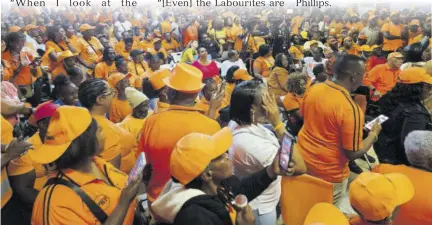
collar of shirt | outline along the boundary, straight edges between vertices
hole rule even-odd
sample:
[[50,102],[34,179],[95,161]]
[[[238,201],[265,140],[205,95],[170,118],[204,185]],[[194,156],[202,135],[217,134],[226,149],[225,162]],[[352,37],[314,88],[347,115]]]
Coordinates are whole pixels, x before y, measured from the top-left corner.
[[[67,169],[63,171],[63,174],[69,179],[76,183],[78,186],[82,186],[89,183],[93,182],[97,182],[102,181],[90,173],[85,173],[75,170],[71,169]],[[93,161],[103,174],[110,180],[108,172],[109,172],[108,168],[105,161],[98,157],[94,157],[92,161]]]
[[335,83],[331,81],[326,80],[328,81],[324,82],[331,87],[335,88],[344,92],[349,95],[350,95],[350,93],[347,89],[342,86]]
[[194,106],[186,106],[174,105],[170,105],[169,109],[167,110],[174,110],[191,111],[198,111],[202,113],[204,113],[204,111]]

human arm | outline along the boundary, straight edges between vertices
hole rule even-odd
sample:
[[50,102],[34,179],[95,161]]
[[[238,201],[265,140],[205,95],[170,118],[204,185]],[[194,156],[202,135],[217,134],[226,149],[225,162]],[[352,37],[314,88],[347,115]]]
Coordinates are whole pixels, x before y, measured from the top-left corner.
[[19,138],[11,140],[13,141],[8,145],[6,146],[2,145],[1,162],[1,167],[2,169],[12,160],[18,157],[25,152],[30,149],[33,148],[33,145],[25,141],[24,141],[22,137]]
[[15,104],[11,104],[6,101],[1,101],[1,114],[4,116],[11,116],[13,115],[22,113],[23,114],[31,114],[33,109],[31,107],[27,107],[24,103]]
[[11,184],[13,191],[19,196],[22,201],[28,205],[33,205],[37,196],[39,192],[39,191],[34,188],[34,185],[36,177],[36,173],[34,169],[29,172],[20,175],[14,176],[9,175],[9,180]]
[[[359,150],[350,150],[346,148],[348,147],[344,147],[343,151],[345,156],[349,159],[347,160],[353,160],[361,157],[368,152],[374,143],[378,140],[378,136],[380,133],[382,128],[378,120],[373,126],[367,138],[362,141],[363,143],[363,148],[357,149]],[[361,126],[359,129],[363,129]],[[352,141],[352,137],[351,135],[351,139]],[[356,138],[355,136],[354,139]],[[356,140],[359,141],[361,140]]]

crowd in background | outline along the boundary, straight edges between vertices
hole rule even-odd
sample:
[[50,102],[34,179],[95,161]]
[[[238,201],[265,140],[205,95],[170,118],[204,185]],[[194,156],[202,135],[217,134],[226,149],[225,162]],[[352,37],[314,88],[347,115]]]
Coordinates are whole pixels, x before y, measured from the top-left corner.
[[[4,224],[173,224],[244,225],[303,224],[350,225],[373,224],[418,225],[432,224],[432,195],[429,188],[432,184],[432,63],[431,12],[416,8],[397,11],[381,8],[359,14],[356,8],[330,8],[323,11],[304,9],[213,9],[205,11],[182,9],[160,11],[145,7],[130,9],[26,9],[12,8],[1,14],[1,121],[2,172],[1,179],[1,219]],[[287,133],[294,137],[291,160],[285,170],[280,165],[280,150]],[[128,177],[137,159],[144,153],[146,168],[135,177]],[[381,114],[389,119],[382,123],[374,122],[368,129],[364,126]],[[240,194],[246,196],[248,204],[240,207],[236,202]],[[366,169],[356,164],[362,160],[370,167]],[[349,211],[345,210],[344,199],[348,201]]]

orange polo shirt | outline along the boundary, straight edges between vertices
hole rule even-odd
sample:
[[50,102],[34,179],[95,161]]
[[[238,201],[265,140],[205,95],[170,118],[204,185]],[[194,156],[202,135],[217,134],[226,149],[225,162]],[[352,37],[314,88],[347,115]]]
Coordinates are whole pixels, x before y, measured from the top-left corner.
[[97,78],[107,80],[110,74],[117,71],[117,69],[115,65],[115,63],[113,63],[110,65],[109,65],[105,62],[99,62],[95,67],[94,75],[96,79]]
[[271,71],[271,69],[274,65],[274,60],[272,56],[271,56],[267,58],[262,57],[258,57],[254,62],[253,65],[254,72],[255,70],[260,71],[260,74],[264,77],[268,77]]
[[117,124],[119,126],[127,131],[134,137],[133,148],[132,150],[136,158],[137,155],[138,149],[138,144],[139,138],[140,138],[144,123],[146,119],[147,118],[141,119],[135,118],[131,115],[128,115],[121,123]]
[[130,61],[131,62],[128,62],[128,70],[132,75],[140,77],[144,77],[144,73],[149,69],[147,62],[143,61],[140,63],[135,63],[134,61]]
[[50,59],[48,55],[52,52],[54,51],[55,53],[59,54],[64,51],[69,50],[69,49],[66,43],[62,41],[61,42],[57,44],[54,42],[50,40],[46,42],[46,48],[47,50],[42,58],[41,66],[50,66],[50,69],[53,70],[62,63],[60,62],[55,62]]
[[132,108],[129,104],[127,100],[120,100],[117,98],[113,98],[112,100],[111,109],[109,115],[110,118],[109,118],[113,123],[117,123],[121,122],[124,118],[132,113]]
[[51,74],[52,74],[51,78],[52,82],[55,78],[56,77],[61,74],[65,75],[69,75],[68,74],[65,68],[64,67],[63,63],[62,63],[58,65],[57,66],[54,70],[53,70]]
[[307,167],[309,174],[332,183],[339,183],[348,177],[349,173],[348,164],[348,160],[344,154],[343,149],[350,151],[360,151],[363,147],[363,137],[364,115],[359,106],[352,100],[349,92],[345,88],[327,80],[325,83],[316,84],[308,89],[305,95],[300,111],[304,118],[304,124],[298,135],[298,145]]
[[373,172],[384,174],[389,173],[400,173],[406,175],[410,179],[413,184],[415,190],[415,194],[413,198],[408,202],[400,206],[400,210],[397,216],[393,221],[393,225],[428,225],[432,224],[432,194],[430,188],[432,185],[432,172],[430,172],[412,167],[409,167],[405,165],[401,165],[379,164],[377,167],[373,168]]
[[[35,76],[31,73],[30,66],[24,66],[16,77],[13,83],[14,83],[19,86],[25,86],[30,85],[36,80],[38,76],[42,75],[40,69],[40,67],[38,67],[38,74]],[[10,67],[10,69],[12,73],[19,67],[20,63],[19,61],[14,60],[10,52],[11,51],[5,51],[1,56],[2,60],[7,62]],[[34,60],[34,56],[31,54],[27,52],[21,52],[21,54],[25,54],[28,58],[30,62]]]
[[388,64],[381,64],[374,67],[374,68],[369,71],[363,79],[363,84],[367,86],[372,85],[382,94],[389,92],[387,91],[391,91],[396,84],[398,80],[400,69],[394,70],[391,69]]
[[176,51],[177,48],[180,48],[180,44],[173,38],[171,38],[171,42],[169,42],[165,40],[162,41],[162,46],[165,50],[170,51]]
[[[36,179],[34,184],[34,188],[38,190],[42,189],[48,179],[48,171],[46,171],[43,165],[33,162],[32,159],[33,150],[29,150],[26,154],[19,158],[12,160],[8,165],[8,176],[16,176],[25,174],[35,170],[36,175]],[[39,131],[30,138],[27,141],[33,145],[34,149],[40,148],[43,144],[40,138]]]
[[162,102],[161,103],[158,99],[156,109],[154,110],[154,114],[166,111],[170,108],[170,104]]
[[150,201],[154,201],[158,197],[167,181],[171,178],[170,167],[170,155],[176,144],[181,138],[190,133],[195,132],[211,135],[217,132],[220,128],[219,124],[215,121],[202,114],[202,111],[194,107],[188,107],[173,105],[171,105],[167,111],[158,113],[148,117],[144,124],[138,148],[138,152],[145,152],[147,163],[152,165],[153,171],[147,190],[148,198]]
[[[390,35],[398,36],[400,37],[402,33],[403,29],[403,25],[402,24],[396,25],[391,22],[389,23],[385,23],[382,27],[381,32],[389,32]],[[384,36],[383,46],[382,50],[385,51],[394,51],[398,48],[402,46],[403,46],[403,40],[401,39],[392,40],[386,39]]]
[[168,55],[167,51],[163,48],[160,48],[159,51],[157,51],[152,47],[153,48],[149,48],[148,51],[149,53],[153,54],[162,53],[164,55],[164,59],[166,59]]
[[282,103],[286,111],[288,111],[288,112],[296,109],[300,109],[301,106],[303,102],[303,96],[298,96],[294,94],[289,92],[285,97]]
[[[37,225],[50,224],[101,224],[89,209],[85,205],[82,199],[71,189],[63,185],[50,185],[42,190],[38,195],[33,207],[32,220],[32,225]],[[119,203],[122,190],[126,185],[127,178],[128,176],[114,167],[109,163],[99,157],[95,157],[93,161],[100,170],[106,177],[109,183],[99,179],[91,173],[85,173],[71,169],[64,170],[62,175],[60,175],[62,179],[69,180],[77,184],[108,216],[111,215]],[[122,225],[130,225],[133,223],[134,213],[137,201],[133,201],[129,208]]]
[[102,130],[102,134],[104,135],[105,139],[104,144],[104,148],[100,154],[98,155],[107,161],[110,161],[114,159],[123,152],[123,146],[121,140],[121,136],[119,130],[120,128],[110,121],[103,116],[97,115],[93,115],[93,117],[101,128]]
[[[128,53],[125,49],[125,44],[123,40],[120,40],[115,46],[115,51],[116,53],[122,55],[127,61],[129,58],[129,51]],[[132,49],[138,49],[139,47],[139,43],[135,38],[132,44]]]
[[77,48],[76,50],[79,52],[79,56],[88,64],[94,64],[98,62],[99,58],[101,58],[102,57],[103,47],[99,40],[95,37],[91,37],[90,41],[86,41],[85,39],[81,37],[78,41]]

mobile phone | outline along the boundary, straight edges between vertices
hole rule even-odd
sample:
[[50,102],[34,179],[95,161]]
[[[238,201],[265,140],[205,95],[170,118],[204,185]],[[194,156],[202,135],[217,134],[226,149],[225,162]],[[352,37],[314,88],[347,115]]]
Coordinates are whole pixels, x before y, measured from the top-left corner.
[[131,170],[128,177],[127,184],[128,184],[133,180],[137,178],[137,176],[138,176],[142,173],[144,168],[146,164],[145,156],[143,152],[141,152],[138,157],[136,162],[134,166]]
[[371,130],[373,126],[376,122],[377,121],[379,121],[380,125],[381,124],[390,118],[386,117],[388,116],[382,115],[380,115],[365,125],[365,128],[369,130]]
[[294,137],[290,134],[289,133],[285,133],[282,142],[282,146],[279,154],[279,161],[280,167],[286,171],[288,170],[288,166],[291,161],[293,150],[294,143],[295,141]]

